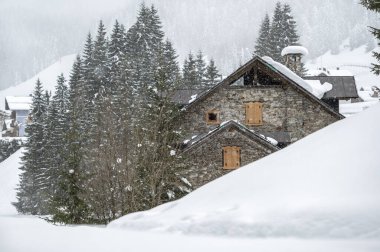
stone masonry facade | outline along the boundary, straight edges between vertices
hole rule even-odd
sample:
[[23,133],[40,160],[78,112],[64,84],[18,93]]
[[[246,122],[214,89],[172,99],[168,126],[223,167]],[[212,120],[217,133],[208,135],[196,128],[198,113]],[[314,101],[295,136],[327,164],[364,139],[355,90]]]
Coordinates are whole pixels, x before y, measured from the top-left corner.
[[207,111],[212,110],[216,110],[220,111],[220,121],[236,120],[245,125],[245,102],[259,102],[263,103],[263,125],[259,126],[252,126],[246,125],[250,129],[260,132],[289,132],[292,143],[330,124],[339,120],[339,118],[326,110],[318,103],[312,100],[290,86],[285,87],[279,86],[264,86],[254,87],[250,86],[236,87],[232,86],[221,88],[202,101],[189,108],[184,114],[182,120],[182,124],[185,132],[189,132],[189,136],[207,132],[217,127],[219,125],[208,125],[205,119]]
[[186,178],[192,185],[193,189],[195,189],[232,171],[223,169],[223,147],[228,146],[239,146],[241,149],[241,167],[262,158],[276,151],[276,148],[268,143],[263,145],[263,140],[256,140],[243,134],[236,128],[232,127],[227,129],[204,140],[201,144],[197,144],[190,150],[186,152],[184,156],[189,168],[183,171],[181,175]]
[[[213,130],[217,131],[221,129],[220,123],[233,120],[238,123],[240,130],[232,131],[223,130],[218,134],[212,134],[207,138],[203,139],[201,143],[193,147],[186,146],[183,154],[187,168],[182,174],[193,184],[193,188],[197,188],[231,171],[223,169],[223,147],[235,146],[240,148],[241,167],[245,165],[264,157],[277,150],[277,147],[248,136],[242,133],[241,128],[259,136],[259,134],[284,133],[288,138],[287,143],[292,143],[341,119],[342,116],[292,81],[283,77],[273,69],[269,70],[268,76],[273,80],[264,85],[231,85],[245,74],[255,62],[251,64],[241,68],[216,87],[196,100],[183,110],[181,121],[182,129],[188,139],[197,135],[204,135]],[[261,107],[262,123],[254,126],[246,124],[246,107],[248,103],[259,103]],[[207,124],[207,115],[208,111],[216,111],[220,114],[218,124]]]

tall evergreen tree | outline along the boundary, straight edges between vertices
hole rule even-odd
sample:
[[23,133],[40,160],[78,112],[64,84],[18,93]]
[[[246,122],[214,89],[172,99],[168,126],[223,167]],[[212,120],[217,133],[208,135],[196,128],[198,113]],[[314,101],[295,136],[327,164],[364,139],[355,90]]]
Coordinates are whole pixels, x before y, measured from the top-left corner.
[[[374,11],[378,13],[380,12],[380,5],[379,1],[373,0],[361,0],[361,4],[367,8],[368,9]],[[372,33],[378,41],[378,45],[380,46],[380,29],[374,27],[370,27],[370,29]],[[380,75],[380,64],[372,64],[372,72],[377,75]],[[379,63],[380,61],[380,53],[378,52],[373,52],[373,56]]]
[[22,172],[20,176],[20,184],[17,190],[17,202],[14,204],[19,212],[30,214],[47,214],[48,194],[47,187],[48,179],[48,175],[46,167],[44,167],[44,123],[46,119],[46,112],[47,108],[40,80],[37,80],[33,95],[32,109],[30,114],[31,122],[26,129],[28,135],[28,139],[25,144],[25,152],[22,158],[22,162],[23,164],[21,168]]
[[183,86],[187,89],[194,90],[198,89],[197,82],[197,77],[196,60],[194,59],[194,55],[190,52],[187,59],[184,60],[183,68],[182,73],[183,71]]
[[206,83],[205,87],[208,89],[212,88],[214,86],[220,81],[221,81],[221,75],[220,75],[213,59],[211,59],[206,69],[205,77]]
[[83,110],[84,106],[81,95],[83,91],[83,72],[81,59],[78,55],[76,60],[74,63],[69,82],[70,86],[68,97],[67,112],[66,114],[67,120],[64,143],[64,152],[61,148],[61,155],[64,155],[63,166],[58,173],[59,179],[57,185],[57,190],[60,193],[54,193],[51,206],[52,221],[56,222],[71,223],[75,224],[87,222],[87,209],[81,197],[83,190],[82,185],[84,178],[84,172],[81,166],[82,158],[82,136],[83,128],[81,127],[82,123]]
[[268,14],[266,14],[264,18],[260,27],[259,34],[258,38],[256,42],[254,53],[259,56],[267,56],[271,55],[270,48],[270,42],[271,44],[270,37],[270,32],[271,28],[270,23],[270,19]]
[[108,45],[108,63],[107,63],[109,71],[109,81],[108,88],[113,92],[116,90],[118,85],[120,85],[122,76],[121,77],[122,66],[121,62],[124,56],[124,41],[125,33],[124,28],[120,25],[118,21],[116,20],[112,31]]
[[69,100],[68,89],[65,83],[66,81],[62,73],[58,78],[54,95],[48,109],[47,121],[45,124],[45,138],[46,144],[45,159],[48,175],[49,173],[49,191],[51,196],[49,199],[50,206],[52,207],[53,198],[62,197],[63,192],[61,191],[62,177],[62,171],[67,168],[66,162],[67,152],[67,143],[66,138],[68,127],[68,119],[67,117]]
[[92,92],[92,96],[96,94],[101,86],[107,87],[109,83],[109,73],[107,53],[107,44],[108,42],[106,36],[106,32],[105,27],[102,21],[100,21],[98,26],[97,35],[95,40],[92,54],[93,56],[92,58],[94,66],[94,72],[93,72],[95,80]]
[[196,56],[196,64],[195,62],[196,70],[196,86],[201,89],[204,89],[205,87],[205,80],[206,64],[204,60],[204,56],[202,51],[200,50]]
[[283,15],[282,21],[282,25],[284,30],[284,47],[294,45],[299,45],[299,35],[297,34],[296,23],[296,22],[291,14],[291,9],[290,5],[285,3],[283,7],[283,11],[282,15]]
[[280,62],[282,61],[281,52],[284,47],[285,42],[284,41],[284,36],[283,17],[283,13],[282,6],[280,2],[277,2],[276,5],[273,16],[272,21],[271,29],[270,30],[269,39],[271,42],[269,48],[270,54],[269,56],[273,58],[276,61]]

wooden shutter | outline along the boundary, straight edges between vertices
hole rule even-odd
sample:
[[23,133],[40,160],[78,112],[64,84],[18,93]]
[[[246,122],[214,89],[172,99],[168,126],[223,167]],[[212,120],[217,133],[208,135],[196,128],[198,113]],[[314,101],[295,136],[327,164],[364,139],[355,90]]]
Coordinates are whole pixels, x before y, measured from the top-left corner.
[[230,147],[223,147],[223,168],[226,169],[235,169],[240,167],[240,155],[241,151],[240,147],[232,146],[228,146]]
[[248,102],[250,103],[246,103],[245,107],[246,111],[246,124],[249,125],[262,125],[263,123],[262,114],[262,110],[263,104],[259,102]]

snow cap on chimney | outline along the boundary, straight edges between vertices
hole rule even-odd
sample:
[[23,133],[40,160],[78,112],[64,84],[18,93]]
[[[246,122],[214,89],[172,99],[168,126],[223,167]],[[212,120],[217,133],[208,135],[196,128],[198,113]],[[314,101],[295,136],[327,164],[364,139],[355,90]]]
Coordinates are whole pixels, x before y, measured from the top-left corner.
[[300,54],[304,56],[307,56],[309,52],[308,51],[305,47],[299,46],[289,46],[287,47],[286,47],[282,50],[281,55],[282,56],[294,54]]

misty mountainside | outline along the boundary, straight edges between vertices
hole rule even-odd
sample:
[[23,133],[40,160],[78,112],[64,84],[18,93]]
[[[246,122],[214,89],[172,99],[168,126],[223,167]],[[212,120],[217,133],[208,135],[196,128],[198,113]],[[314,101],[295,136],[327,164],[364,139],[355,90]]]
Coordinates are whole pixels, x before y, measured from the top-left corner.
[[[107,1],[93,0],[85,0],[47,1],[41,0],[27,1],[2,0],[0,4],[0,80],[0,89],[22,82],[31,77],[44,68],[50,65],[62,56],[79,52],[82,48],[87,31],[94,32],[97,23],[102,18],[107,28],[111,29],[112,24],[116,18],[129,28],[134,21],[141,1],[137,0],[111,0]],[[145,4],[154,4],[158,10],[163,23],[163,28],[179,54],[181,63],[190,51],[195,52],[202,49],[208,57],[213,57],[224,76],[251,57],[260,24],[266,12],[271,16],[273,12],[276,0],[184,0],[180,1],[166,0],[145,0]],[[344,39],[349,39],[351,49],[363,45],[367,45],[368,50],[375,48],[375,42],[368,30],[368,25],[379,26],[377,15],[368,11],[360,5],[358,0],[324,0],[307,2],[300,0],[282,1],[290,4],[297,23],[302,44],[310,50],[310,58],[314,58],[330,50],[333,54],[338,52],[339,46]]]

